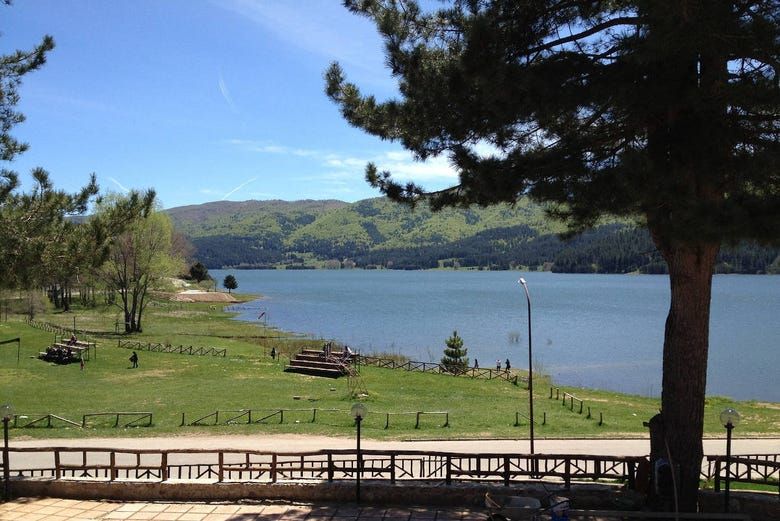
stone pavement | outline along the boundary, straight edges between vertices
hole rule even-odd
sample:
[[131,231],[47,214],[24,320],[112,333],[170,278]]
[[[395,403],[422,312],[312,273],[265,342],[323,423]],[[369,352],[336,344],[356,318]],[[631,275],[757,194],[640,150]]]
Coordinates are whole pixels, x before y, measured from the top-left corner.
[[0,521],[76,521],[99,520],[210,521],[413,521],[484,521],[486,517],[484,510],[472,510],[460,508],[414,507],[399,508],[395,507],[361,506],[354,504],[332,504],[322,505],[270,502],[262,502],[242,504],[230,503],[186,503],[89,501],[49,498],[20,498],[0,504]]

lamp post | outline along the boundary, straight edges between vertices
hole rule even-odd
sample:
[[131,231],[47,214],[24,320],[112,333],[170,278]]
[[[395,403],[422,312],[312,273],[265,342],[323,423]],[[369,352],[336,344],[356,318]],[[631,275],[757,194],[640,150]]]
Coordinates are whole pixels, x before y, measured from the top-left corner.
[[9,453],[9,447],[8,424],[13,415],[13,406],[10,404],[0,405],[0,415],[2,415],[3,431],[4,444],[3,445],[3,468],[4,490],[3,498],[6,501],[10,499],[10,476]]
[[351,411],[350,411],[356,422],[356,456],[357,460],[356,483],[356,502],[360,503],[361,499],[360,492],[360,485],[362,470],[363,470],[361,448],[361,423],[367,412],[367,407],[361,403],[352,404]]
[[534,423],[533,400],[533,380],[532,357],[532,345],[531,322],[531,300],[526,281],[524,278],[520,278],[518,281],[522,286],[525,292],[527,302],[528,316],[528,380],[529,402],[530,437],[530,454],[533,455],[535,453],[534,448]]
[[727,430],[726,461],[726,473],[724,497],[724,512],[729,513],[730,487],[731,472],[730,469],[732,431],[736,426],[739,423],[740,417],[739,413],[733,408],[727,408],[721,412],[720,417],[721,422]]

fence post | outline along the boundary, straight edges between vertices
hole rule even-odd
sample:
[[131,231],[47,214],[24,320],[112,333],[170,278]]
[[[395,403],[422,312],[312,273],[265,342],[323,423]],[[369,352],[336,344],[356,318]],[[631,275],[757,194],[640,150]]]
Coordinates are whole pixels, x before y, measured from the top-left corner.
[[550,394],[549,399],[552,399],[553,395],[553,388],[551,385],[550,390]]
[[721,463],[720,458],[716,458],[715,462],[714,483],[714,487],[716,492],[720,492],[720,471]]
[[420,416],[421,412],[418,411],[416,414],[416,422],[415,429],[418,429],[419,427]]
[[636,486],[636,468],[635,470],[636,465],[634,461],[629,461],[627,470],[628,474],[628,486],[630,490],[635,490]]
[[446,485],[451,485],[452,480],[451,471],[451,455],[447,455],[446,458],[446,475],[445,482],[446,480]]
[[546,425],[546,411],[544,411],[543,414],[543,420],[542,425]]
[[55,468],[55,479],[59,480],[61,477],[60,455],[60,450],[55,450],[54,454]]
[[445,422],[444,427],[449,427],[449,414],[448,410],[445,414]]
[[279,412],[280,414],[280,424],[284,423],[284,410],[282,409],[281,408]]
[[224,479],[224,454],[221,450],[218,454],[218,482],[222,482]]
[[114,481],[116,478],[116,454],[113,450],[110,454],[110,481]]
[[272,453],[271,474],[271,479],[272,483],[276,483],[277,481],[277,455],[275,452],[273,455]]
[[395,453],[391,453],[390,457],[391,473],[391,484],[395,486],[396,480],[396,469],[395,460],[396,456]]
[[602,426],[603,424],[603,413],[600,412],[600,415],[599,426]]
[[510,460],[508,456],[504,456],[504,484],[507,488],[510,484]]
[[316,418],[317,410],[315,407],[313,410],[313,414],[312,423],[316,423]]
[[569,458],[566,458],[565,462],[564,471],[564,480],[565,486],[568,490],[571,486],[571,476],[570,469],[571,463]]
[[168,481],[168,469],[167,460],[168,452],[161,452],[161,466],[160,471],[161,481]]
[[591,418],[591,408],[592,407],[588,406],[588,413],[586,418],[589,419]]
[[389,419],[390,413],[386,413],[386,422],[385,429],[388,429],[389,427]]
[[333,482],[334,477],[333,458],[332,453],[328,451],[327,458],[327,476],[328,482]]
[[583,409],[584,403],[583,401],[580,401],[580,405],[579,414],[581,414],[583,413]]

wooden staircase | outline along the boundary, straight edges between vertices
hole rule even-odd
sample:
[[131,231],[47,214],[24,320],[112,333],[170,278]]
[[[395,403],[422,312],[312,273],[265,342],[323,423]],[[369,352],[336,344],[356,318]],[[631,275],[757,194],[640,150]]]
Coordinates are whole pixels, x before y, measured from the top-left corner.
[[304,349],[293,358],[290,361],[289,365],[285,367],[284,371],[324,377],[336,378],[354,373],[352,356],[344,353],[340,351]]

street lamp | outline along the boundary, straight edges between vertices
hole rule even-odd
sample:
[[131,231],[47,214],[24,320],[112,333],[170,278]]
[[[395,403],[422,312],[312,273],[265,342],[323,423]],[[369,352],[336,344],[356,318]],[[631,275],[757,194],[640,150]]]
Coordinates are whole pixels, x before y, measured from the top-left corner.
[[727,430],[726,461],[726,474],[724,500],[724,512],[729,513],[730,485],[731,474],[730,467],[732,432],[732,431],[736,426],[739,423],[740,417],[739,413],[733,408],[727,408],[721,412],[720,417],[721,422]]
[[10,500],[10,476],[9,453],[9,447],[8,424],[14,413],[12,404],[4,404],[0,406],[0,414],[2,417],[4,442],[3,447],[3,464],[4,492],[3,497],[5,501]]
[[350,411],[355,420],[357,433],[356,434],[356,453],[357,461],[356,484],[356,502],[360,503],[361,500],[360,495],[360,483],[363,464],[362,466],[361,441],[361,423],[367,412],[367,407],[362,403],[354,403],[352,406]]
[[[524,289],[527,301],[528,317],[528,380],[529,402],[530,437],[530,454],[533,455],[535,453],[534,448],[534,423],[533,400],[533,381],[532,358],[532,346],[531,323],[531,300],[526,281],[523,277],[518,280]],[[534,459],[533,465],[536,467],[536,463]]]

